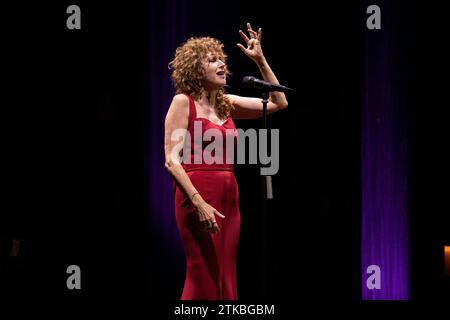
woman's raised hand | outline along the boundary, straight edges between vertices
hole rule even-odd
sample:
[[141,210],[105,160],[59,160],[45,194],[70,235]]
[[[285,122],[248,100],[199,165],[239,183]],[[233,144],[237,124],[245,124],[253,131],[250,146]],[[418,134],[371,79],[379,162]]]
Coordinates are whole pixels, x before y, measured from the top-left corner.
[[247,23],[247,28],[248,36],[241,30],[239,30],[239,33],[245,42],[247,47],[245,47],[239,43],[237,45],[248,57],[257,62],[264,58],[261,46],[262,33],[262,29],[260,27],[257,32],[253,30],[250,23]]

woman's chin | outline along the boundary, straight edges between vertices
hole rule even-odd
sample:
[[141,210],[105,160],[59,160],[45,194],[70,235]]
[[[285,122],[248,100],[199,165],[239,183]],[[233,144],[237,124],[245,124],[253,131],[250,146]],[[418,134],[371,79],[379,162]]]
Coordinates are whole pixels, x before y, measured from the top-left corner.
[[226,81],[219,81],[217,82],[210,82],[208,86],[205,86],[205,88],[209,88],[206,90],[218,90],[222,89],[227,86]]
[[219,84],[219,85],[221,89],[225,87],[227,84],[225,80],[223,82],[222,80]]
[[219,83],[214,86],[215,88],[215,90],[219,90],[224,88],[225,86],[226,88],[226,83]]

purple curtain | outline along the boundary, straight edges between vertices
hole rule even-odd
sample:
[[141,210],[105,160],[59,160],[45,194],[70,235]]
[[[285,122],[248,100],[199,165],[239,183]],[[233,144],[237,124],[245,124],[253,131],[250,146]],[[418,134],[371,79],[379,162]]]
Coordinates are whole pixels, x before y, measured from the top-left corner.
[[151,4],[150,25],[150,75],[148,83],[150,87],[145,89],[149,91],[147,107],[149,111],[147,115],[149,124],[148,152],[149,156],[145,165],[148,166],[148,194],[150,213],[150,222],[152,237],[158,244],[169,259],[177,259],[183,256],[183,252],[175,222],[174,207],[173,181],[164,166],[165,161],[164,150],[164,126],[165,116],[174,93],[173,87],[170,78],[170,71],[167,64],[172,60],[176,48],[185,38],[187,26],[187,18],[186,1],[169,0],[167,1],[158,1]]
[[[385,4],[382,8],[382,29],[376,31],[366,30],[364,54],[362,110],[361,114],[362,154],[362,231],[361,239],[362,300],[402,300],[409,299],[409,237],[408,233],[407,180],[408,167],[407,100],[403,84],[409,75],[402,72],[399,66],[402,60],[395,27],[389,5]],[[380,267],[381,287],[369,289],[366,282],[370,275],[366,271],[371,264]]]

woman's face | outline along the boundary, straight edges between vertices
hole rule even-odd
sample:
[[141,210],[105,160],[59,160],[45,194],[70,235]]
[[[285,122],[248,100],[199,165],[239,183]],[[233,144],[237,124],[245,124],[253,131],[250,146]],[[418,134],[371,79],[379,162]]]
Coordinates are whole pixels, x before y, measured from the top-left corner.
[[219,59],[220,58],[210,52],[207,57],[203,63],[204,71],[205,71],[203,81],[203,86],[208,90],[219,89],[226,85],[226,66],[224,62]]

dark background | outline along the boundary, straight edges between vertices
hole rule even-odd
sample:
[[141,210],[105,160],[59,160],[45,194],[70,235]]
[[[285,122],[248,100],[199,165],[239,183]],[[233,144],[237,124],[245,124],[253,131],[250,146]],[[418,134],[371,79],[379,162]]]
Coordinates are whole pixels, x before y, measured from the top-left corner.
[[[146,146],[150,120],[148,116],[150,49],[158,44],[158,31],[150,28],[149,17],[162,17],[154,12],[167,10],[168,4],[90,3],[78,1],[82,11],[82,30],[67,31],[65,9],[72,3],[23,5],[8,10],[4,66],[6,81],[3,112],[4,196],[0,229],[2,242],[2,286],[11,296],[86,297],[135,297],[176,301],[181,293],[184,266],[169,265],[163,250],[151,233],[145,180],[146,164],[151,157]],[[267,219],[259,218],[260,200],[258,168],[254,166],[237,166],[236,173],[240,188],[242,225],[238,264],[238,285],[240,298],[249,301],[279,301],[295,299],[359,301],[360,297],[360,115],[363,39],[370,31],[365,26],[367,3],[326,1],[294,4],[281,2],[268,7],[254,1],[221,3],[198,1],[183,6],[187,27],[186,36],[210,35],[222,40],[230,57],[229,65],[233,73],[229,92],[245,95],[257,95],[239,85],[243,76],[258,75],[256,66],[234,46],[240,40],[237,32],[248,21],[264,28],[263,50],[281,83],[297,89],[289,98],[289,109],[269,117],[269,127],[280,128],[280,171],[273,179],[275,198],[270,204]],[[380,6],[389,5],[398,16],[399,54],[409,53],[402,63],[400,79],[414,89],[407,93],[413,102],[409,114],[410,156],[411,272],[411,298],[421,300],[449,297],[448,278],[444,281],[442,273],[442,244],[450,244],[447,201],[448,162],[446,124],[448,52],[444,51],[445,27],[441,9],[427,2],[396,4],[380,2]],[[77,263],[82,269],[82,291],[66,290],[66,266]],[[17,258],[8,257],[8,243],[13,238],[23,239],[22,254]],[[235,121],[240,128],[260,127],[260,121]]]

